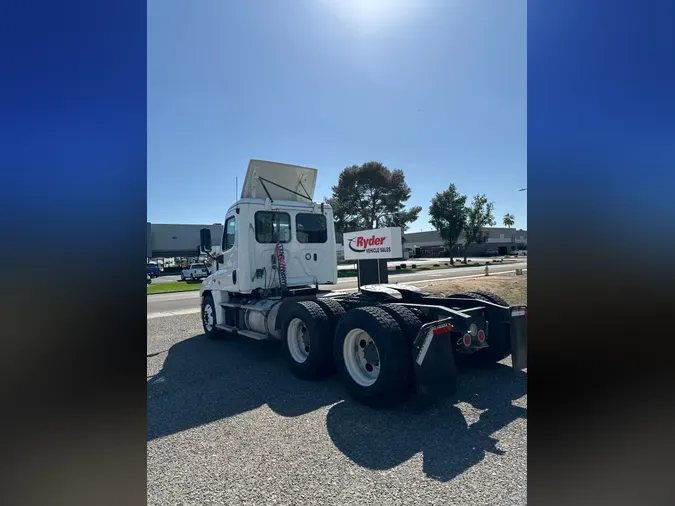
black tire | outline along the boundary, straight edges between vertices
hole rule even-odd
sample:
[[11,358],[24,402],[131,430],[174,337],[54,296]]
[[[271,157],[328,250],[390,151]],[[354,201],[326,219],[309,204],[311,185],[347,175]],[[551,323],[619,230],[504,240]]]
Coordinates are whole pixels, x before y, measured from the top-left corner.
[[[316,301],[300,301],[291,303],[282,310],[281,334],[284,352],[290,370],[296,377],[308,380],[321,378],[329,375],[334,372],[332,352],[332,342],[333,334],[329,318],[326,313]],[[309,353],[303,362],[297,361],[290,348],[293,344],[289,342],[289,327],[295,319],[299,319],[308,335],[309,344],[307,352]]]
[[504,299],[498,295],[490,291],[486,290],[474,290],[469,293],[478,295],[485,300],[501,306],[510,307],[510,304]]
[[[490,334],[488,331],[488,337],[487,341],[488,347],[470,354],[457,353],[456,357],[458,364],[464,367],[477,369],[482,368],[491,367],[511,354],[511,345],[508,333]],[[462,295],[473,299],[491,302],[496,304],[509,306],[509,304],[496,294],[485,290],[480,290],[473,292],[466,292]]]
[[[412,355],[413,344],[422,325],[421,321],[413,311],[403,306],[395,304],[383,304],[377,307],[379,307],[389,314],[397,323],[405,336],[408,347],[407,354]],[[406,373],[409,379],[406,381],[407,387],[413,390],[415,386],[414,377],[414,365],[411,358]]]
[[342,307],[347,311],[357,308],[364,307],[376,306],[380,304],[373,298],[369,296],[362,293],[355,293],[357,294],[352,294],[347,297],[342,299],[340,303],[341,303]]
[[461,292],[457,293],[451,294],[445,297],[446,299],[461,298],[465,298],[483,300],[488,300],[484,298],[483,298],[477,294],[472,292]]
[[185,281],[186,280],[183,274],[181,274],[181,281]]
[[390,315],[397,323],[403,332],[406,338],[408,343],[412,346],[422,324],[419,318],[408,308],[395,304],[385,304],[378,306]]
[[[411,379],[409,372],[412,366],[412,360],[408,343],[404,334],[397,322],[387,311],[378,307],[361,307],[349,311],[341,319],[336,329],[334,343],[334,353],[336,366],[348,391],[356,400],[372,407],[391,407],[405,399],[411,392],[410,383]],[[362,385],[356,382],[348,371],[345,361],[344,352],[345,340],[350,331],[356,329],[361,329],[368,333],[377,347],[379,358],[379,374],[375,382],[369,385]]]
[[340,318],[346,314],[345,310],[339,302],[330,298],[326,297],[321,297],[316,299],[317,304],[322,308],[328,317],[331,328],[331,336],[335,329]]
[[[201,309],[201,318],[205,336],[210,339],[219,339],[225,336],[226,332],[220,329],[216,328],[217,321],[215,304],[211,295],[208,294],[202,298]],[[210,326],[207,320],[207,307],[210,307],[213,317],[213,324]]]

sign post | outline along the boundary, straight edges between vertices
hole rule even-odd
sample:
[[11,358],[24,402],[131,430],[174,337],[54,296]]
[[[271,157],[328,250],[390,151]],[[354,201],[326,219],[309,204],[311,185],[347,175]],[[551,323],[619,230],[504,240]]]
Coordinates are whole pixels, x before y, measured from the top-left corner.
[[356,260],[357,266],[357,278],[359,287],[368,284],[379,284],[388,282],[388,276],[387,259],[402,258],[402,232],[400,227],[377,229],[346,233],[343,236],[345,260]]

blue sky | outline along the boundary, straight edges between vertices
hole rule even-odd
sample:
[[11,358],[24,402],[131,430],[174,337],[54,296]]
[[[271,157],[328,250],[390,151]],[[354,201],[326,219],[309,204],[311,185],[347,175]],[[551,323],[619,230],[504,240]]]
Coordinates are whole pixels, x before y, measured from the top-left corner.
[[506,211],[515,214],[517,227],[526,229],[526,193],[517,190],[527,186],[527,53],[525,0],[502,1],[444,0],[305,0],[228,2],[221,0],[151,0],[148,4],[148,132],[148,220],[154,223],[220,223],[235,194],[235,176],[243,179],[249,158],[257,158],[309,166],[319,169],[315,200],[329,196],[340,171],[346,166],[376,159],[390,168],[402,168],[413,193],[408,205],[422,205],[423,211],[409,231],[430,230],[427,211],[431,197],[453,183],[465,194],[485,193],[494,203],[498,223]]

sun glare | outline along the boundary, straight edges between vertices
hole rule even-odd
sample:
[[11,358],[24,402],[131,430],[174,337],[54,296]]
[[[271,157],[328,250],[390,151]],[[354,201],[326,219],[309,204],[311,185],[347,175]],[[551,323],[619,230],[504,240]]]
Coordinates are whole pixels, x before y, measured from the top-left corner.
[[411,0],[406,1],[402,0],[327,0],[326,2],[330,7],[334,14],[346,22],[358,25],[364,28],[375,28],[382,27],[400,18],[415,3]]

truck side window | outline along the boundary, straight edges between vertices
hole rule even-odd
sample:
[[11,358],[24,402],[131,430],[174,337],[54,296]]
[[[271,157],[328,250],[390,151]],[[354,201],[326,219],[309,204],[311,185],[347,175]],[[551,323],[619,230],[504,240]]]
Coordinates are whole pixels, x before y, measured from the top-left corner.
[[296,233],[298,242],[303,243],[323,243],[327,242],[327,224],[325,215],[321,214],[303,213],[298,213],[296,216]]
[[235,242],[236,222],[234,216],[227,219],[225,223],[224,229],[223,238],[221,249],[223,252],[228,250],[233,247]]
[[288,213],[265,211],[258,211],[255,215],[255,230],[256,240],[258,243],[271,244],[278,242],[287,243],[291,240],[290,223],[290,216]]

